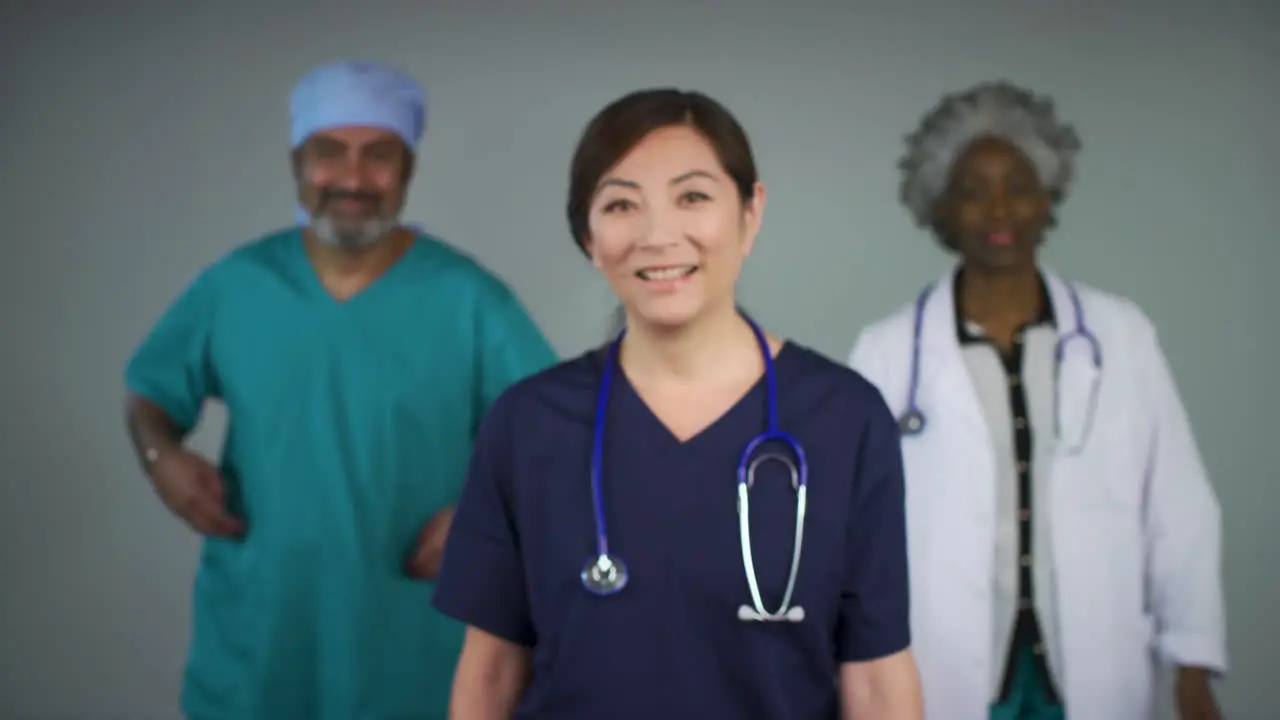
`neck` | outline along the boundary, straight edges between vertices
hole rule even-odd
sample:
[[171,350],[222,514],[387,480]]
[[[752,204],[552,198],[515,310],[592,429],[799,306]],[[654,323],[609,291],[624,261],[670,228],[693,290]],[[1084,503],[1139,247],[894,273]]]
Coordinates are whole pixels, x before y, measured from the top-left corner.
[[1038,271],[1034,264],[1020,268],[996,271],[966,266],[963,272],[963,281],[960,290],[961,311],[966,319],[984,326],[993,325],[998,327],[1019,325],[1034,317],[1040,312],[1043,298]]
[[678,328],[657,327],[629,318],[627,331],[619,355],[619,363],[633,382],[644,382],[659,378],[684,382],[701,382],[737,376],[736,368],[743,367],[749,357],[751,372],[758,373],[762,364],[757,340],[751,328],[732,303],[728,303],[727,308]]
[[319,275],[326,278],[352,280],[374,278],[392,264],[404,252],[412,238],[406,231],[398,228],[367,248],[352,250],[338,247],[320,240],[310,229],[304,230],[303,237],[304,246]]

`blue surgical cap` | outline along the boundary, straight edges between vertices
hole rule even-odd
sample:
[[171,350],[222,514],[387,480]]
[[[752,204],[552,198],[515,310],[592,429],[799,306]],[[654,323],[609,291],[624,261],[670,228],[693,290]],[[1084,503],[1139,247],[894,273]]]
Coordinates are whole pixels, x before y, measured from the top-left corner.
[[[296,148],[315,132],[343,126],[362,126],[382,128],[395,133],[412,149],[419,143],[425,130],[426,118],[426,96],[420,85],[401,71],[386,65],[369,61],[341,61],[320,66],[301,76],[290,95],[291,145]],[[295,213],[298,224],[310,223],[310,215],[299,207]]]
[[291,143],[296,148],[315,132],[341,126],[363,126],[378,127],[394,132],[411,148],[418,144],[425,130],[426,100],[424,91],[413,79],[391,67],[370,61],[344,61],[321,66],[310,71],[297,82],[290,97]]

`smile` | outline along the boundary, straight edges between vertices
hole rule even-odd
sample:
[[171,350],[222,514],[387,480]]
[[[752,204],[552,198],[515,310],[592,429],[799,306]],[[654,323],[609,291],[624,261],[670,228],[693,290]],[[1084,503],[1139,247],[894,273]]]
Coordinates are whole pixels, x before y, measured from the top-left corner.
[[694,265],[682,265],[680,266],[674,266],[646,268],[637,271],[635,274],[638,278],[648,281],[668,281],[675,280],[690,276],[698,270],[698,266]]

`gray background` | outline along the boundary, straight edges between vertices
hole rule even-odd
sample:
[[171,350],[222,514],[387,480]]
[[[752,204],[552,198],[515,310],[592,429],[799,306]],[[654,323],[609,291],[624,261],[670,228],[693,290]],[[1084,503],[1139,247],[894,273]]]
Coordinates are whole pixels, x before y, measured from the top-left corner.
[[[1280,491],[1275,423],[1262,409],[1280,406],[1274,375],[1277,321],[1262,279],[1280,273],[1280,241],[1275,237],[1280,11],[1268,2],[921,2],[745,4],[645,0],[602,9],[586,2],[298,4],[299,13],[252,7],[258,3],[46,3],[9,1],[0,10],[0,201],[5,253],[0,268],[0,572],[0,718],[174,718],[197,540],[164,512],[133,465],[121,424],[121,368],[135,343],[194,272],[235,245],[291,220],[293,198],[287,164],[286,95],[294,79],[314,62],[364,55],[400,64],[424,81],[431,99],[430,123],[408,215],[478,256],[512,283],[562,354],[576,353],[601,338],[611,306],[607,289],[573,248],[562,219],[568,160],[577,134],[593,112],[625,90],[662,83],[706,90],[731,106],[751,133],[770,196],[762,236],[747,271],[742,301],[773,330],[843,359],[859,326],[908,299],[948,261],[895,203],[901,137],[944,90],[1003,76],[1053,94],[1085,139],[1080,175],[1047,252],[1057,270],[1137,299],[1157,322],[1225,510],[1225,567],[1233,673],[1220,692],[1229,719],[1278,718],[1275,610],[1280,591],[1274,538]],[[218,450],[224,417],[213,407],[195,443],[210,454]]]

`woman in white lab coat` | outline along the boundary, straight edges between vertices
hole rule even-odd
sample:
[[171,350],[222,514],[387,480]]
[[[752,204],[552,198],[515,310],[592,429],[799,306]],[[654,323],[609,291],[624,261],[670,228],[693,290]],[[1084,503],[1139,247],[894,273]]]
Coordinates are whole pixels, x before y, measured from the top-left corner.
[[1074,130],[1057,119],[1052,101],[1006,83],[988,83],[946,97],[925,116],[902,161],[901,199],[918,224],[958,258],[957,264],[900,309],[859,333],[849,363],[876,384],[901,421],[906,469],[913,636],[931,720],[1030,719],[1138,720],[1153,716],[1158,661],[1177,669],[1177,702],[1183,718],[1218,718],[1209,679],[1225,671],[1226,657],[1220,571],[1220,512],[1152,322],[1132,301],[1060,277],[1037,262],[1037,252],[1069,187],[1080,142]]

